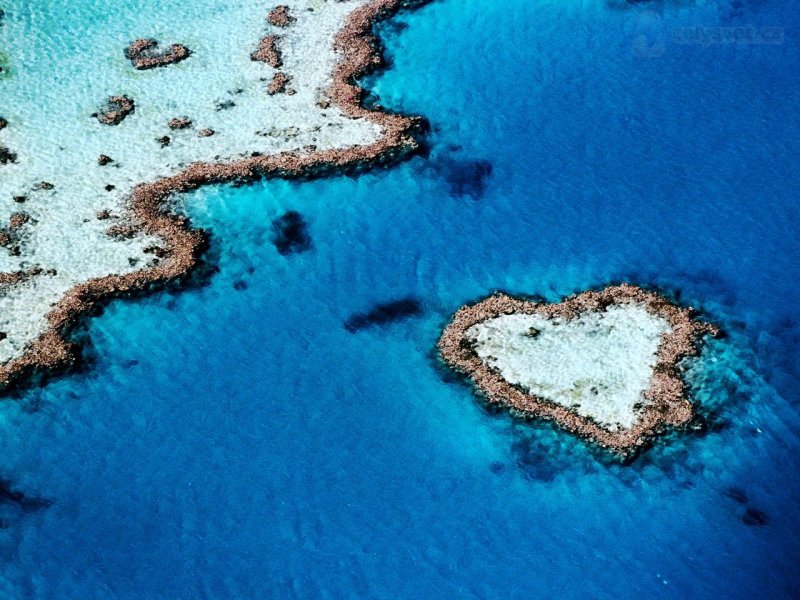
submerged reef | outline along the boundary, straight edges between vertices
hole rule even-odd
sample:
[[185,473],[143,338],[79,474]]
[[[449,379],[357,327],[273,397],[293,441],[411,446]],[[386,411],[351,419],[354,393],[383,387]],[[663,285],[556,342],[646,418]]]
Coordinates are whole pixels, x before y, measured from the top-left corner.
[[468,196],[476,200],[483,196],[489,179],[494,169],[490,161],[484,160],[458,161],[452,160],[446,160],[440,169],[450,189],[450,194],[454,196]]
[[274,68],[280,68],[283,63],[282,54],[278,44],[280,37],[275,35],[268,35],[261,39],[256,50],[251,53],[251,60],[265,63]]
[[349,332],[354,333],[367,328],[375,326],[382,326],[412,317],[423,315],[423,308],[421,302],[417,299],[413,297],[407,297],[401,299],[379,304],[372,309],[365,313],[357,313],[352,315],[345,321],[344,326]]
[[[75,364],[77,347],[69,340],[78,325],[101,304],[115,297],[144,293],[187,280],[208,245],[206,231],[191,228],[175,196],[207,184],[248,182],[261,178],[307,178],[354,171],[396,161],[419,148],[417,136],[425,128],[422,119],[362,106],[364,93],[355,80],[384,63],[372,31],[374,23],[399,10],[422,4],[425,0],[354,0],[320,3],[315,0],[292,0],[270,12],[265,26],[282,28],[280,38],[266,45],[280,50],[281,73],[276,72],[271,54],[265,64],[253,66],[250,51],[264,35],[250,24],[265,21],[264,6],[251,3],[231,5],[241,19],[215,13],[201,15],[189,8],[177,18],[220,19],[213,26],[228,27],[238,43],[231,43],[231,37],[192,38],[193,51],[204,60],[187,61],[181,70],[153,69],[189,57],[189,50],[177,43],[162,50],[154,40],[143,38],[130,43],[125,54],[136,69],[146,70],[136,80],[148,93],[137,93],[137,107],[127,95],[113,95],[94,119],[72,120],[69,104],[53,101],[50,115],[26,104],[27,90],[17,88],[16,78],[4,83],[4,113],[14,114],[13,151],[1,146],[0,204],[12,252],[0,252],[0,377],[0,389],[18,384],[35,375]],[[92,88],[75,77],[54,80],[49,73],[50,63],[32,52],[32,60],[21,65],[30,77],[41,73],[42,94],[55,100],[71,93],[84,107],[94,102]],[[290,217],[280,223],[279,249],[298,252],[310,244],[304,224]],[[140,89],[128,86],[132,66],[108,61],[100,77],[120,91]],[[55,57],[81,41],[80,27],[65,22],[64,35],[56,40]],[[42,40],[12,22],[9,39],[21,50]],[[110,40],[127,34],[114,23],[108,23]],[[52,122],[65,123],[57,136],[52,135]],[[276,93],[270,97],[263,83],[273,81]],[[93,82],[97,72],[89,68],[82,75]],[[53,182],[53,188],[33,188],[41,181]],[[26,223],[18,213],[19,203],[25,203]],[[127,119],[122,127],[105,127]],[[206,77],[208,68],[215,68],[214,77]],[[261,135],[267,128],[277,135]]]
[[159,49],[159,41],[152,39],[138,39],[130,43],[124,52],[125,57],[129,59],[136,70],[145,70],[177,63],[189,57],[191,52],[187,47],[180,44],[173,44],[167,49]]
[[191,127],[192,121],[188,117],[172,118],[168,123],[168,127],[173,130],[177,130],[184,129]]
[[0,478],[0,505],[5,504],[11,504],[17,506],[22,509],[28,511],[34,511],[49,507],[52,503],[48,500],[41,498],[28,496],[24,493],[13,488],[10,481]]
[[281,255],[286,255],[308,251],[311,247],[311,239],[309,235],[307,226],[301,214],[296,211],[288,211],[272,222],[273,242],[276,248]]
[[0,145],[0,165],[3,165],[17,162],[17,154],[12,151],[6,147]]
[[290,7],[286,5],[279,5],[269,12],[267,19],[270,25],[278,27],[287,27],[296,21],[295,17],[292,16]]
[[267,94],[272,95],[280,93],[289,93],[291,90],[287,87],[291,80],[291,78],[284,73],[278,72],[273,77],[267,88]]
[[124,95],[109,97],[104,107],[98,112],[91,115],[97,118],[100,123],[107,125],[118,125],[129,115],[135,111],[135,104],[132,98]]
[[767,514],[756,508],[748,507],[742,517],[742,521],[747,525],[752,526],[763,526],[769,524],[769,518]]
[[523,416],[547,419],[573,433],[623,454],[637,451],[670,426],[686,425],[693,417],[693,407],[688,400],[680,371],[681,360],[697,353],[697,344],[704,334],[718,335],[717,327],[694,318],[692,309],[677,307],[658,294],[627,283],[597,291],[586,291],[554,305],[498,294],[458,310],[438,341],[439,353],[446,364],[467,376],[488,403],[505,406]]

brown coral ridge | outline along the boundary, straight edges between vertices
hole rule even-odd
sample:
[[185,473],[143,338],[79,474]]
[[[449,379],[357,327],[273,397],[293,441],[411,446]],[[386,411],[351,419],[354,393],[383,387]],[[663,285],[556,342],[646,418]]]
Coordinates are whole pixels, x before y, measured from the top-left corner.
[[10,215],[8,226],[0,228],[0,247],[6,248],[11,255],[17,256],[21,254],[21,245],[25,236],[22,230],[25,225],[31,221],[30,217],[27,213],[21,212],[15,212]]
[[[136,186],[130,198],[129,216],[142,233],[161,236],[168,259],[155,266],[133,273],[96,278],[73,287],[47,316],[49,329],[27,347],[22,356],[0,366],[0,388],[8,389],[33,377],[68,368],[76,363],[77,347],[67,339],[86,316],[113,298],[147,293],[171,284],[181,284],[199,264],[207,239],[204,231],[190,228],[187,218],[168,212],[167,202],[174,193],[186,192],[206,184],[253,181],[262,178],[303,178],[320,177],[331,173],[354,172],[365,168],[394,162],[418,149],[419,145],[415,137],[424,127],[423,119],[367,109],[361,105],[362,92],[355,80],[380,66],[382,61],[376,40],[370,33],[374,23],[389,17],[401,9],[423,4],[428,0],[373,0],[352,13],[334,39],[335,48],[342,58],[334,70],[328,95],[348,117],[372,121],[381,127],[384,136],[373,144],[308,153],[290,152],[254,157],[230,163],[195,163],[176,175]],[[11,275],[0,273],[0,281]]]
[[171,44],[168,49],[158,50],[159,42],[154,39],[148,39],[143,38],[132,41],[125,51],[125,57],[130,60],[136,70],[145,70],[163,66],[171,65],[186,59],[191,55],[191,51],[185,46],[181,44]]
[[291,78],[282,72],[278,72],[273,77],[268,85],[266,90],[268,95],[274,95],[280,93],[288,93],[292,92],[288,88]]
[[41,275],[44,271],[40,267],[36,266],[23,271],[7,272],[0,273],[0,293],[2,293],[9,287],[33,277]]
[[279,68],[283,65],[282,55],[278,43],[280,36],[272,35],[268,35],[261,39],[257,49],[251,53],[251,60],[265,63],[274,68]]
[[192,121],[188,117],[172,118],[168,123],[168,127],[172,130],[178,130],[185,129],[191,127]]
[[295,22],[296,18],[291,15],[289,7],[286,5],[277,5],[268,15],[267,20],[270,25],[283,28],[288,26]]
[[0,164],[4,165],[17,162],[17,154],[12,151],[6,147],[0,145]]
[[130,114],[135,113],[135,105],[134,100],[122,94],[121,96],[110,96],[104,109],[99,112],[92,115],[97,118],[100,123],[107,125],[118,125]]
[[[686,424],[693,418],[693,408],[686,396],[686,389],[678,370],[680,361],[686,357],[696,355],[699,338],[705,334],[718,335],[719,331],[715,326],[695,319],[691,308],[681,308],[672,304],[659,294],[628,284],[607,287],[601,291],[585,291],[556,304],[537,303],[498,293],[476,304],[459,309],[437,343],[441,357],[447,365],[468,377],[482,396],[490,403],[505,406],[524,416],[549,420],[570,432],[623,455],[634,454],[667,428]],[[649,388],[644,393],[647,403],[640,412],[636,424],[630,429],[609,430],[587,417],[582,416],[565,407],[527,393],[518,386],[512,385],[479,358],[467,334],[467,330],[474,325],[506,314],[536,314],[549,318],[573,319],[583,313],[602,311],[610,306],[633,303],[643,306],[646,310],[667,320],[672,328],[660,340]]]

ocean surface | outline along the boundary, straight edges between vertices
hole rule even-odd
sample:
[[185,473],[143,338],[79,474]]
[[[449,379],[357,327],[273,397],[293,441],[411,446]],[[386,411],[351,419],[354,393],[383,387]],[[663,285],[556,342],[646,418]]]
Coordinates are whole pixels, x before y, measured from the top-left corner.
[[[83,369],[0,402],[0,475],[8,488],[0,497],[0,599],[502,598],[800,598],[800,318],[800,206],[800,12],[791,0],[666,1],[437,0],[380,27],[391,68],[365,82],[382,105],[429,119],[426,153],[392,168],[310,182],[269,181],[250,186],[205,188],[182,198],[187,215],[213,233],[208,263],[220,269],[188,289],[112,304],[77,337],[87,344]],[[729,336],[712,342],[687,375],[702,419],[695,431],[673,433],[631,464],[620,464],[570,435],[484,408],[468,387],[438,364],[434,349],[440,331],[456,308],[498,289],[558,299],[576,291],[622,280],[657,288],[719,324]],[[416,298],[420,310],[394,322],[346,328],[345,321],[382,303]],[[272,222],[290,210],[303,216],[311,243],[276,249]]]

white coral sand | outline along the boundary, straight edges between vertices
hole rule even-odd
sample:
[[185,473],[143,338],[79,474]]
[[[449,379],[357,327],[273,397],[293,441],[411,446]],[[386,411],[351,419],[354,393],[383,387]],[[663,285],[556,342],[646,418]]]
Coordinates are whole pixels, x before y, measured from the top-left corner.
[[671,330],[668,321],[637,304],[613,305],[602,312],[588,312],[568,321],[562,318],[549,319],[540,315],[513,314],[496,317],[472,326],[467,332],[481,360],[499,372],[507,382],[523,387],[526,392],[571,409],[583,416],[591,418],[608,430],[630,429],[635,423],[640,406],[648,404],[642,393],[649,387],[661,335]]

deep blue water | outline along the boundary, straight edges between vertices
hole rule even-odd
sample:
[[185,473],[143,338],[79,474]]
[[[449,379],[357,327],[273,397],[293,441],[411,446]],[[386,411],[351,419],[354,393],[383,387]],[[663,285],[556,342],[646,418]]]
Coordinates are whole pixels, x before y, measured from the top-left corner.
[[[248,187],[204,189],[185,199],[197,224],[214,230],[210,260],[221,269],[205,286],[113,305],[87,329],[87,368],[0,405],[2,475],[30,501],[0,503],[0,598],[57,599],[402,598],[800,598],[799,362],[800,80],[800,12],[790,0],[625,3],[512,0],[439,0],[382,28],[393,68],[368,82],[385,105],[430,119],[429,153],[388,170],[305,183],[274,181]],[[674,434],[631,465],[617,465],[569,435],[486,411],[467,388],[439,367],[432,349],[453,310],[496,289],[551,298],[620,279],[660,287],[722,325],[730,337],[712,344],[692,374],[692,393],[708,423],[706,432]],[[675,37],[682,27],[782,27],[781,44],[679,44]],[[423,315],[351,334],[342,325],[351,315],[409,295],[420,299]],[[271,221],[290,209],[302,213],[313,241],[310,251],[282,256],[271,243]]]

